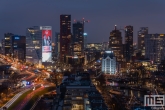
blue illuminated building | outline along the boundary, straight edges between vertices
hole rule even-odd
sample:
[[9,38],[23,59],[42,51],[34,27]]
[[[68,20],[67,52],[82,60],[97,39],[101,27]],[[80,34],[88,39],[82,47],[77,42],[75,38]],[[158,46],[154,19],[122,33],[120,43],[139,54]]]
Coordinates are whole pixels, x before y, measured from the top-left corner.
[[26,57],[26,37],[25,36],[13,35],[11,38],[11,55],[15,61],[16,59],[20,61],[25,61],[26,59],[25,55]]

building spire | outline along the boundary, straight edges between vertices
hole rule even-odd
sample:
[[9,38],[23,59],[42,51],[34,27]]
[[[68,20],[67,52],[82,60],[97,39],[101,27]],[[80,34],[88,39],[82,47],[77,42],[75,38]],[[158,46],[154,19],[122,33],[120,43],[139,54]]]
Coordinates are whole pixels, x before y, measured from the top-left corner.
[[117,30],[117,25],[115,25],[115,30]]

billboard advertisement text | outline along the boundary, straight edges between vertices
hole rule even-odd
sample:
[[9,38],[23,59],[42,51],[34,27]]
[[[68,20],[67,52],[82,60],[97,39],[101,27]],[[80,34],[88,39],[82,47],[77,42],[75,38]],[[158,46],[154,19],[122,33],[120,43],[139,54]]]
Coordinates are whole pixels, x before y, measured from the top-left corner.
[[52,30],[44,30],[43,28],[42,33],[42,62],[51,62],[52,60],[52,44],[51,46],[52,42]]

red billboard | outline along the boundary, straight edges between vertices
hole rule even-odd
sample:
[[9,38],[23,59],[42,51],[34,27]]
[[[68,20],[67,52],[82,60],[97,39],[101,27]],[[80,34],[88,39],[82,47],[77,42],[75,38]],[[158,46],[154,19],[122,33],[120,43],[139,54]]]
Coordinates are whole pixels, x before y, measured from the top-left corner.
[[51,30],[42,30],[42,46],[51,46],[52,40],[51,42],[52,37],[52,33]]
[[42,62],[51,62],[52,60],[52,30],[50,29],[44,29],[43,27],[42,32]]

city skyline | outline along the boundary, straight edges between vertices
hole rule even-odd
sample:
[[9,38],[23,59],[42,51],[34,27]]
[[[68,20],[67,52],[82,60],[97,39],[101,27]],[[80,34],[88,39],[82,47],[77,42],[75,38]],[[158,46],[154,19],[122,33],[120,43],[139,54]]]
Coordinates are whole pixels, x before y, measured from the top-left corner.
[[108,0],[104,1],[96,0],[14,0],[1,0],[0,9],[0,82],[0,110],[69,110],[119,110],[152,109],[156,110],[165,107],[162,103],[156,103],[159,101],[163,102],[162,98],[164,97],[165,91],[165,28],[164,21],[165,17],[164,10],[165,1],[147,0]]
[[[36,1],[32,0],[28,1],[16,0],[13,2],[10,0],[3,0],[0,5],[0,15],[2,15],[0,19],[0,39],[4,38],[4,33],[10,32],[16,34],[22,35],[26,35],[26,28],[33,26],[44,26],[42,25],[52,26],[53,36],[55,36],[55,32],[60,32],[60,14],[70,14],[72,23],[73,23],[74,19],[76,20],[80,20],[84,17],[86,20],[90,20],[91,23],[85,24],[85,30],[88,34],[87,42],[100,42],[107,41],[108,43],[110,33],[114,28],[115,23],[118,28],[123,28],[127,25],[132,25],[134,29],[134,42],[138,43],[137,42],[137,33],[140,29],[140,27],[149,27],[149,34],[161,33],[165,33],[165,26],[162,22],[164,21],[165,17],[163,6],[165,3],[165,1],[161,1],[157,2],[158,1],[151,0],[141,1],[143,0],[133,1],[129,0],[125,1],[105,1],[105,2],[82,0],[84,1],[78,1],[74,0],[70,1],[54,1],[52,0],[48,1],[42,0]],[[158,8],[152,8],[156,6]],[[124,37],[123,33],[121,37]],[[6,7],[6,5],[9,6],[10,7]]]

